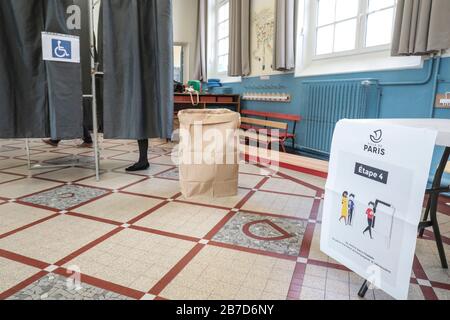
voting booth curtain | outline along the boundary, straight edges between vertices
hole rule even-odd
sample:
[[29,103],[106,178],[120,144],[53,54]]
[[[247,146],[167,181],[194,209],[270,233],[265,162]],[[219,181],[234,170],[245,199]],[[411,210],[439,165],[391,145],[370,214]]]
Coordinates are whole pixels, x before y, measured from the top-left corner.
[[[89,10],[90,10],[88,0],[72,0],[73,4],[79,8],[81,13],[81,19],[77,21],[69,19],[68,23],[79,23],[74,31],[76,35],[80,37],[81,65],[82,77],[82,90],[84,95],[88,95],[92,94],[91,60],[90,35]],[[83,99],[83,124],[91,131],[93,127],[92,110],[92,99]],[[97,101],[99,115],[99,119],[102,119],[101,114],[102,108],[101,99],[100,103]],[[72,14],[75,12],[69,8],[67,13]],[[94,47],[93,55],[97,53]]]
[[103,0],[103,46],[104,94],[104,134],[106,139],[128,139],[171,138],[172,130],[174,109],[173,104],[173,45],[172,22],[172,1],[164,0]]
[[64,0],[1,0],[0,5],[0,95],[0,138],[14,138],[49,137],[63,139],[76,138],[82,136],[82,115],[80,111],[82,102],[81,71],[80,64],[43,62],[42,55],[41,32],[45,31],[57,33],[74,34],[66,25],[66,9],[74,1]]
[[[91,53],[89,41],[89,8],[87,0],[1,0],[0,8],[0,138],[33,138],[50,137],[54,139],[69,139],[80,138],[83,133],[83,123],[91,128],[91,99],[83,99],[83,94],[91,94]],[[173,109],[173,69],[172,2],[165,0],[103,0],[100,18],[99,43],[99,60],[102,64],[105,75],[104,84],[98,83],[97,96],[100,108],[102,104],[102,92],[107,104],[98,120],[104,119],[105,138],[141,139],[152,138],[169,138],[172,133]],[[41,36],[43,31],[80,37],[81,63],[43,61]]]

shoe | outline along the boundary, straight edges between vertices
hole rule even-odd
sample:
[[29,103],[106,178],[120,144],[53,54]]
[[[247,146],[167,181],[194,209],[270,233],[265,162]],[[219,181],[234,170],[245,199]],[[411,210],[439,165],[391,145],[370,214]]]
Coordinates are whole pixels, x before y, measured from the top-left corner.
[[57,143],[50,139],[45,140],[44,138],[42,141],[43,143],[44,141],[44,143],[53,147],[58,147],[58,143]]
[[150,164],[148,162],[146,163],[137,163],[130,167],[126,169],[127,172],[131,172],[144,171],[149,169],[150,168]]
[[83,142],[82,144],[78,145],[78,148],[91,148],[93,147],[93,143],[91,143]]

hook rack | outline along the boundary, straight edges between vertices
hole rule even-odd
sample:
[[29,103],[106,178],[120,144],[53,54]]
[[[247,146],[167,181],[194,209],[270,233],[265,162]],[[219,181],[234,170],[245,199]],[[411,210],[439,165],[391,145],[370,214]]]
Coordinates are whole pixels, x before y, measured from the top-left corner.
[[242,95],[242,100],[251,101],[271,102],[275,102],[290,103],[291,101],[291,95],[286,93],[279,93],[269,92],[263,93],[247,92]]

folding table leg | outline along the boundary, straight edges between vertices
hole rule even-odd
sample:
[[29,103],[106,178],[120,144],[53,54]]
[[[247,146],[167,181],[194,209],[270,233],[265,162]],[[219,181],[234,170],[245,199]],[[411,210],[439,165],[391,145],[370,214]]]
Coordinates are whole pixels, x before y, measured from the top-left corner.
[[[433,229],[434,235],[439,253],[441,262],[444,269],[448,269],[448,264],[442,239],[440,232],[439,223],[437,217],[438,205],[439,197],[439,193],[434,193],[430,195],[430,209],[431,225]],[[435,174],[435,177],[433,183],[433,189],[438,189],[442,187],[442,179],[445,169],[450,157],[450,147],[447,147],[445,150],[439,166]],[[421,234],[423,229],[421,229],[420,232]]]
[[[430,213],[431,205],[431,194],[427,202],[427,207],[424,216],[423,221],[424,223],[428,222]],[[426,228],[421,228],[419,231],[419,237],[422,238],[423,238],[424,234]]]
[[431,200],[431,206],[430,210],[431,214],[431,219],[434,235],[436,242],[441,262],[442,266],[444,269],[448,269],[448,263],[446,257],[445,249],[443,243],[442,237],[440,231],[439,224],[437,218],[438,196],[433,196]]

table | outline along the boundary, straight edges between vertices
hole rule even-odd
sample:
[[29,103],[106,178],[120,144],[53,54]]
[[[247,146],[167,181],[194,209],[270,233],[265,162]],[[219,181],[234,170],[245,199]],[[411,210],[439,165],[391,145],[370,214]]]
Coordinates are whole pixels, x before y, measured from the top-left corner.
[[[436,171],[433,181],[429,202],[427,209],[427,213],[424,218],[423,222],[419,224],[419,235],[423,237],[424,229],[432,227],[437,245],[442,266],[444,269],[448,269],[448,264],[437,218],[438,201],[440,194],[449,188],[442,188],[442,179],[450,158],[450,120],[444,119],[380,119],[378,120],[360,120],[362,121],[395,125],[417,128],[437,130],[438,134],[436,142],[437,147],[438,146],[446,147],[440,163]],[[368,289],[368,284],[366,280],[358,295],[364,297]]]
[[176,93],[174,97],[175,111],[177,112],[184,109],[191,108],[198,108],[205,109],[209,107],[222,107],[229,108],[236,112],[240,113],[241,109],[241,96],[232,94],[199,94],[198,99],[198,105],[192,105],[192,98],[196,104],[197,102],[197,95],[194,93],[192,97],[189,93]]

